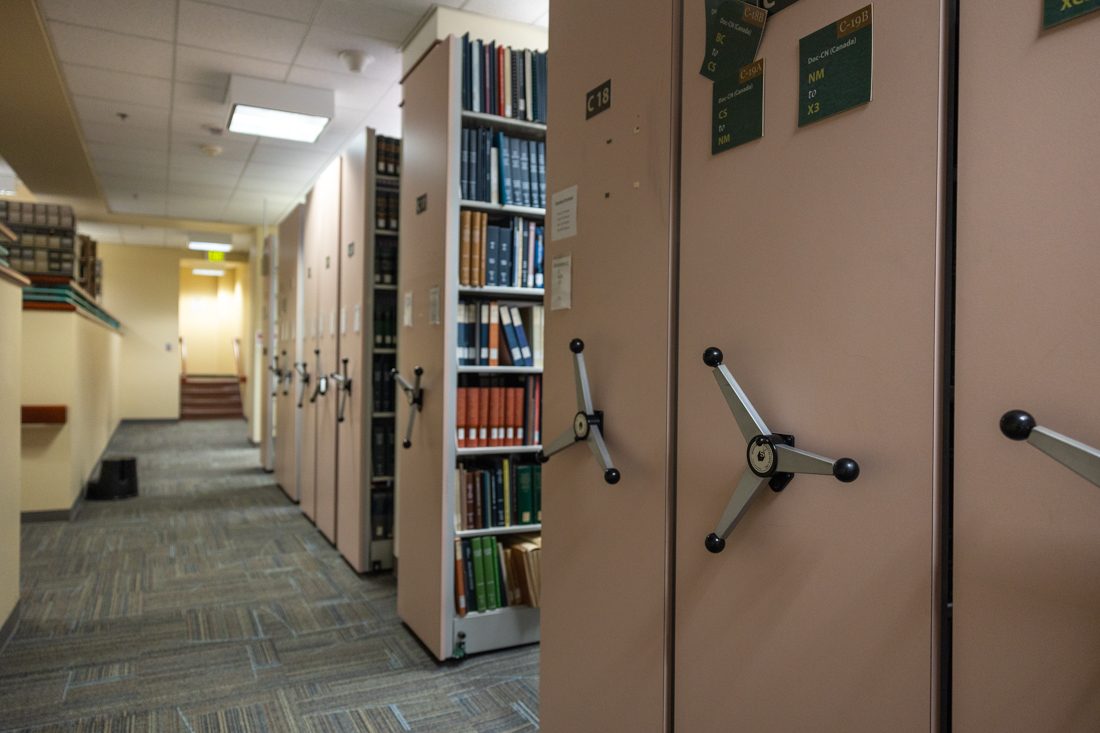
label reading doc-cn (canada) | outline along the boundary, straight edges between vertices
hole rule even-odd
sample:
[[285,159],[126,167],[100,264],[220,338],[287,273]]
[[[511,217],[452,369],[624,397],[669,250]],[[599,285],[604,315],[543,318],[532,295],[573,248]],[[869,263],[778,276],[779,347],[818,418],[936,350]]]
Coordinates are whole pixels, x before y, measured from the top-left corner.
[[712,145],[712,155],[763,137],[764,133],[764,70],[765,60],[762,58],[740,69],[737,75],[717,81],[713,84]]
[[800,80],[799,127],[805,126],[839,113],[870,102],[872,97],[872,32],[873,6],[869,5],[800,40]]

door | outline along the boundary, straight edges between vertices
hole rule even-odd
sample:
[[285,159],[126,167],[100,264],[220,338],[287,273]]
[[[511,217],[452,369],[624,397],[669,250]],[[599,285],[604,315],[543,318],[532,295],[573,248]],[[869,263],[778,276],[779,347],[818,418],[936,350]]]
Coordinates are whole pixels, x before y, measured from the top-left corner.
[[[943,229],[944,9],[940,3],[880,0],[870,8],[852,0],[818,0],[791,4],[768,17],[757,59],[764,58],[763,97],[764,137],[712,155],[712,100],[715,84],[696,72],[705,56],[705,0],[688,0],[684,7],[684,52],[677,479],[675,708],[677,730],[929,732],[936,724],[940,360]],[[872,101],[822,119],[813,117],[865,92],[866,59],[852,56],[873,42]],[[761,478],[748,468],[750,454],[759,473],[811,470],[784,485],[782,476]],[[741,405],[734,381],[757,412],[742,409],[739,422],[727,401]],[[780,434],[794,435],[796,447],[819,457],[800,455],[783,444]],[[755,432],[774,436],[747,448]]]
[[[540,701],[541,729],[555,733],[569,731],[656,733],[666,730],[669,717],[670,571],[668,565],[674,407],[673,311],[676,153],[676,110],[679,3],[666,0],[555,0],[550,22],[547,146],[547,200],[575,186],[575,235],[555,237],[553,222],[569,210],[567,193],[548,211],[545,264],[547,279],[542,443],[551,452],[562,435],[566,446],[543,466],[543,521]],[[591,448],[593,439],[572,443],[580,404],[575,368],[578,357],[583,358],[592,408],[603,413],[600,433],[619,480],[611,484]],[[570,306],[563,309],[564,280],[554,276],[569,257]],[[584,342],[579,355],[573,354],[572,340]]]
[[[1100,445],[1100,295],[1096,274],[1100,270],[1097,125],[1100,115],[1096,52],[1100,38],[1100,12],[1043,31],[1039,2],[1008,9],[993,0],[969,0],[960,7],[957,329],[954,510],[954,731],[1096,731],[1100,725],[1100,489],[1025,442],[1010,441],[999,429],[999,420],[1008,410],[1027,410],[1039,425],[1097,449]],[[1046,3],[1060,14],[1063,3]],[[1069,13],[1082,7],[1068,2]]]

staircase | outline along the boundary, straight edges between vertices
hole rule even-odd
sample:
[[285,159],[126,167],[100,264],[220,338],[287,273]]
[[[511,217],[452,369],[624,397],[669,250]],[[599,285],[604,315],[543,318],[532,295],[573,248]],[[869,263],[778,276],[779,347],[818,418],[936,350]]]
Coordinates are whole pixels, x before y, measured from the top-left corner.
[[244,418],[240,387],[241,381],[239,377],[231,375],[212,375],[208,376],[187,376],[181,378],[180,420],[240,419]]

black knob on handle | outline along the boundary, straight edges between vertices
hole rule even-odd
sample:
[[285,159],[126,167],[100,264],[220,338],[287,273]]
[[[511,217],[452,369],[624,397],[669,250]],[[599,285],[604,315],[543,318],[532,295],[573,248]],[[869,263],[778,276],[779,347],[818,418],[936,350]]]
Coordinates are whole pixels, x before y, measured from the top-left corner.
[[411,447],[411,441],[407,439],[402,442],[403,448],[407,449]]
[[715,347],[710,347],[704,351],[703,360],[706,365],[712,368],[716,368],[722,364],[724,357],[723,352],[719,349]]
[[418,376],[422,375],[423,373],[423,368],[419,366],[415,366],[414,373]]
[[580,338],[576,338],[570,341],[569,347],[572,353],[578,354],[582,352],[584,348],[584,343]]
[[1000,420],[1000,429],[1003,434],[1011,440],[1022,441],[1028,438],[1032,429],[1036,427],[1036,422],[1032,415],[1022,410],[1012,410],[1005,413]]
[[320,354],[320,350],[319,349],[315,349],[314,353],[316,354],[314,355],[318,355]]
[[612,468],[605,471],[605,481],[609,484],[614,484],[618,483],[621,477],[620,472],[616,469]]
[[544,454],[542,450],[541,450],[536,453],[535,458],[540,464],[544,464],[549,461],[549,457]]
[[721,539],[716,534],[712,533],[706,537],[705,542],[706,549],[712,553],[716,554],[722,552],[725,546],[725,540]]
[[833,463],[833,474],[840,482],[849,483],[855,481],[858,477],[860,473],[860,469],[857,463],[853,459],[847,458],[842,458]]

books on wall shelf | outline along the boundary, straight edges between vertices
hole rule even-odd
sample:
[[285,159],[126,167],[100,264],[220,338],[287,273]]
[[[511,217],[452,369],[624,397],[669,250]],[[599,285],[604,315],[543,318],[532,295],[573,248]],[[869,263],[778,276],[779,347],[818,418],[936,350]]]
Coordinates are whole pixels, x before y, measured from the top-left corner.
[[495,132],[490,128],[471,128],[462,129],[461,158],[461,191],[463,200],[546,209],[545,159],[546,155],[545,142],[510,137],[501,132]]
[[468,33],[462,37],[462,105],[465,110],[545,124],[547,104],[547,53],[498,45],[495,41],[487,43],[480,39],[471,40]]
[[377,160],[376,172],[383,175],[400,176],[401,140],[382,136],[376,136]]
[[460,300],[458,306],[457,358],[459,366],[509,367],[526,367],[541,369],[544,363],[544,306],[521,302],[511,303],[493,300]]
[[540,289],[544,287],[545,275],[544,270],[545,234],[544,227],[532,220],[517,216],[493,217],[491,224],[489,213],[465,210],[460,211],[459,285],[474,287],[507,287]]
[[455,539],[455,576],[454,588],[456,613],[460,616],[514,606],[539,607],[541,592],[541,536],[534,534],[520,534],[503,537],[490,536]]
[[504,375],[496,376],[459,374],[456,403],[456,448],[462,449],[518,447],[541,445],[541,415],[542,375]]

